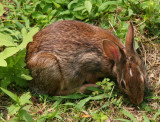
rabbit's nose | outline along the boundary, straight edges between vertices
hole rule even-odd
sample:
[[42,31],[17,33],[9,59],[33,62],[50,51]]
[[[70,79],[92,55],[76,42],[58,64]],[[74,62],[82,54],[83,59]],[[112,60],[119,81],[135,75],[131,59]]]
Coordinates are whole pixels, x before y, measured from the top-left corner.
[[141,97],[137,99],[137,105],[138,105],[143,101],[143,97]]

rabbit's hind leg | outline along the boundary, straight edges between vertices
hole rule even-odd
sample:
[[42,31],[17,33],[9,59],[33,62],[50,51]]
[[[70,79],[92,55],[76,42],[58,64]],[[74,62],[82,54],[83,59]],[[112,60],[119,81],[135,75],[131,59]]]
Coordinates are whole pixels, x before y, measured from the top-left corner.
[[63,87],[63,80],[62,72],[60,70],[59,64],[58,60],[55,55],[48,53],[44,52],[40,52],[36,54],[27,61],[27,67],[30,69],[33,79],[30,84],[31,89],[36,92],[45,93],[49,94],[54,95]]

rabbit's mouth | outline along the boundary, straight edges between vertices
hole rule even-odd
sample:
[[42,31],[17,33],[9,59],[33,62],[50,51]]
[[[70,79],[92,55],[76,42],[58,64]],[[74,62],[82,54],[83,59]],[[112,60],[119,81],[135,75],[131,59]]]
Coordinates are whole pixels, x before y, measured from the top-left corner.
[[143,99],[143,93],[142,95],[134,96],[135,97],[131,96],[133,97],[129,96],[129,97],[132,103],[136,105],[140,105],[138,104],[142,103]]

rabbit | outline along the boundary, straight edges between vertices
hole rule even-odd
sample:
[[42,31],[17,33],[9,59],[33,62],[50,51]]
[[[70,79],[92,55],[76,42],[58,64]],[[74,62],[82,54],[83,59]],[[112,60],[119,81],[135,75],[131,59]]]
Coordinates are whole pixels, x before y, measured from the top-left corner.
[[59,21],[47,26],[37,33],[33,38],[33,42],[30,42],[27,46],[26,61],[26,65],[29,70],[30,68],[31,75],[33,79],[30,84],[31,89],[34,91],[51,95],[66,95],[70,93],[79,92],[84,92],[86,88],[91,86],[96,87],[96,83],[99,77],[107,77],[111,76],[117,78],[117,81],[120,88],[123,91],[128,95],[132,103],[136,105],[140,104],[143,101],[144,91],[147,81],[147,74],[144,63],[139,57],[135,49],[134,34],[134,30],[132,22],[130,22],[126,38],[125,47],[117,36],[110,32],[106,30],[96,26],[82,22],[73,20],[62,20],[64,21]]

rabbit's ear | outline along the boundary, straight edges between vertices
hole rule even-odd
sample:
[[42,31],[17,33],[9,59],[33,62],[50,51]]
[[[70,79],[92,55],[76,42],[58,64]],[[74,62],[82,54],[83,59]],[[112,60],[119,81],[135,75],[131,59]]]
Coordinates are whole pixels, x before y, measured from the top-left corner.
[[130,54],[135,53],[135,48],[134,35],[134,30],[132,22],[130,22],[130,23],[127,34],[126,39],[125,45],[126,49],[126,52]]
[[108,58],[111,58],[109,59],[116,61],[114,62],[119,62],[122,56],[122,54],[119,47],[113,42],[109,40],[105,39],[104,41],[103,39],[103,47],[104,51]]

